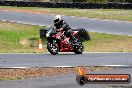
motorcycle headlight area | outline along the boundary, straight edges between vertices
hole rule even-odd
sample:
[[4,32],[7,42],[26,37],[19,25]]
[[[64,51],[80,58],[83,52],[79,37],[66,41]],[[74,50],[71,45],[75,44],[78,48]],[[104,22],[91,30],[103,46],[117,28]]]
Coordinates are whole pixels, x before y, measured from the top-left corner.
[[46,33],[46,37],[49,37],[50,35],[50,33]]
[[46,37],[49,37],[50,35],[51,30],[50,30],[46,33]]

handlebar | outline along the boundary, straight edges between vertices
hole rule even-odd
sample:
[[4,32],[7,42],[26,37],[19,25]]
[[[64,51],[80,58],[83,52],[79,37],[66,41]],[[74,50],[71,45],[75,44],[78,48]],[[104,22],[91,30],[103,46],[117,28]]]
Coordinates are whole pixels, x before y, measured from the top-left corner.
[[61,37],[62,36],[64,35],[64,31],[62,30],[56,30],[56,32],[61,32],[59,33]]
[[63,29],[57,29],[57,32],[59,32],[63,31]]

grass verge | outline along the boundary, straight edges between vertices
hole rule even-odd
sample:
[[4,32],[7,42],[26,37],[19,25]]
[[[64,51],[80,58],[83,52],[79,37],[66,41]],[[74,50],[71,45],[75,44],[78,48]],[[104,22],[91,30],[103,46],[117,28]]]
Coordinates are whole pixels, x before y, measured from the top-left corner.
[[30,25],[20,24],[15,23],[7,22],[0,21],[0,53],[32,53],[36,52],[36,50],[38,46],[39,33],[39,29],[42,27],[38,26],[34,26]]
[[[34,53],[38,52],[35,50],[38,48],[39,30],[41,28],[40,26],[36,26],[21,24],[0,21],[0,53]],[[102,33],[90,32],[91,40],[89,41],[84,42],[85,51],[92,52],[132,52],[132,36],[122,35],[118,35],[108,34]],[[44,49],[45,47],[45,52],[47,52],[46,47],[46,41],[43,41]]]
[[110,34],[102,33],[90,32],[90,35],[92,39],[90,41],[84,42],[85,50],[85,51],[90,52],[132,52],[132,45],[131,47],[132,43],[132,36],[122,35],[118,35]]
[[12,10],[16,11],[14,10],[18,11],[18,10],[20,11],[36,13],[42,13],[40,14],[45,13],[43,14],[47,13],[52,14],[50,13],[57,14],[72,16],[77,16],[81,17],[96,18],[103,19],[116,20],[131,21],[132,21],[132,10],[116,9],[84,9],[68,8],[49,8],[33,7],[16,7],[4,6],[0,6],[1,11],[3,9],[7,10],[5,9],[9,10],[14,11]]

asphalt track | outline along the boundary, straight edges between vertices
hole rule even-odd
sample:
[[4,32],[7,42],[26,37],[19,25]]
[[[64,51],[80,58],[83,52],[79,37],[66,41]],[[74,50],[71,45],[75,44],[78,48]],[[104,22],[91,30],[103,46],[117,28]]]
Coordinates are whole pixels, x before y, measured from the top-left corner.
[[[76,55],[72,53],[64,54],[66,53],[61,53],[61,54],[54,56],[50,54],[0,54],[0,68],[21,67],[46,67],[65,66],[73,66],[88,65],[86,66],[93,65],[125,65],[131,68],[132,64],[132,53],[87,53],[80,55]],[[70,75],[53,76],[41,77],[30,79],[21,80],[5,81],[0,81],[0,88],[130,88],[128,87],[132,85],[132,83],[128,84],[88,84],[84,86],[83,87],[78,85],[75,80],[75,74],[68,74]],[[91,19],[87,18],[71,17],[63,16],[64,19],[74,28],[85,28],[89,31],[101,32],[106,33],[115,34],[132,35],[132,29],[131,31],[132,26],[132,22],[111,21],[107,20]],[[53,16],[55,15],[41,14],[36,14],[22,13],[7,11],[0,11],[0,20],[10,21],[15,22],[27,24],[40,25],[44,25],[49,26],[53,25]],[[118,69],[111,71],[101,71],[100,73],[115,73],[128,74],[132,75],[132,69],[130,68],[126,68],[122,69]],[[111,87],[111,85],[115,85],[119,87]],[[94,73],[99,73],[99,72],[100,71],[96,72]],[[127,86],[125,87],[120,87],[122,86]]]
[[[72,28],[84,28],[88,30],[89,31],[99,32],[106,33],[115,34],[124,35],[128,35],[132,36],[132,22],[116,21],[104,20],[94,19],[77,17],[62,16],[63,19],[67,21],[68,25],[69,23]],[[40,25],[48,26],[52,26],[53,24],[53,19],[54,15],[44,14],[38,14],[24,13],[20,12],[4,11],[0,11],[0,20],[10,21],[15,22],[27,24]]]
[[66,66],[74,66],[87,65],[85,66],[93,65],[97,66],[98,65],[125,65],[132,66],[132,53],[86,53],[79,55],[77,55],[73,53],[60,53],[59,55],[43,54],[0,54],[0,67],[5,67],[3,68],[10,67],[49,67]]

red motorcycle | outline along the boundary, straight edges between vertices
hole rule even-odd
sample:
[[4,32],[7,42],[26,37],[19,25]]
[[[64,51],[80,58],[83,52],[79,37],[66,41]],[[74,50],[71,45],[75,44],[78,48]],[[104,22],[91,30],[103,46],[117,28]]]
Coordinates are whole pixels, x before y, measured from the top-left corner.
[[58,52],[74,52],[76,54],[82,54],[84,50],[84,47],[81,40],[78,38],[78,31],[73,31],[73,35],[77,38],[77,43],[75,44],[73,44],[73,41],[69,38],[71,37],[67,37],[64,35],[64,31],[57,31],[54,27],[50,27],[47,32],[46,34],[47,42],[47,48],[50,53],[54,55],[58,54]]

